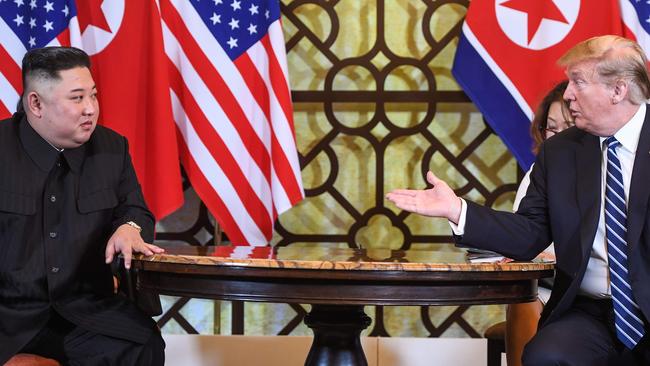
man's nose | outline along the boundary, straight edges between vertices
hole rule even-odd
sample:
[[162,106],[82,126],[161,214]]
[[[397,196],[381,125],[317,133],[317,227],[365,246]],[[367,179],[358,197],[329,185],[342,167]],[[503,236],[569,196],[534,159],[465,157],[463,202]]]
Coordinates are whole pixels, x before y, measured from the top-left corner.
[[84,105],[83,112],[86,115],[92,115],[96,113],[97,109],[97,102],[93,100],[91,100],[88,97],[85,101]]
[[574,99],[574,94],[572,88],[569,83],[563,94],[563,99],[567,101],[575,100]]

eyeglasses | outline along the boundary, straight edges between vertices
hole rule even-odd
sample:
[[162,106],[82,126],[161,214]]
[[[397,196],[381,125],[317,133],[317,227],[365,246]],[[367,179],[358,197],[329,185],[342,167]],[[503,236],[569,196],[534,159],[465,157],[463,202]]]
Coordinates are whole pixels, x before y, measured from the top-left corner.
[[562,131],[561,129],[557,128],[543,128],[540,130],[544,133],[551,133],[556,134]]
[[574,126],[574,123],[571,121],[562,121],[565,123],[561,124],[566,126],[566,128],[553,127],[549,127],[541,125],[539,127],[540,132],[545,133],[547,132],[550,133],[556,134],[562,131],[567,128]]

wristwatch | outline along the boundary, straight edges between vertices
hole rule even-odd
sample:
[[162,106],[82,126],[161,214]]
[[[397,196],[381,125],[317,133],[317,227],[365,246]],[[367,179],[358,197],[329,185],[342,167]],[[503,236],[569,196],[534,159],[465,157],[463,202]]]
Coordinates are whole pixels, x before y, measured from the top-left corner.
[[140,232],[142,231],[142,229],[139,225],[132,221],[127,221],[129,222],[124,223],[134,228]]

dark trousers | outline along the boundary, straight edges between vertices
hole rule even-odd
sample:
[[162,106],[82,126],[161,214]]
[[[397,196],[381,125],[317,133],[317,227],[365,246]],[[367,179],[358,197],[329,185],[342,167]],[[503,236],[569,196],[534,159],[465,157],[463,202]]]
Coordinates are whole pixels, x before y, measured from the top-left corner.
[[627,349],[618,339],[615,332],[613,310],[611,300],[597,300],[578,296],[571,308],[560,318],[542,327],[524,349],[522,364],[529,366],[556,365],[576,366],[580,365],[591,366],[619,366],[650,365],[650,338],[647,333],[637,345],[634,350]]
[[98,365],[151,365],[160,366],[164,365],[164,352],[165,344],[159,332],[155,331],[146,344],[135,343],[130,341],[107,336],[85,330],[69,322],[53,311],[52,316],[46,327],[37,334],[20,352],[35,354],[45,357],[54,359],[65,365],[82,365],[87,366]]

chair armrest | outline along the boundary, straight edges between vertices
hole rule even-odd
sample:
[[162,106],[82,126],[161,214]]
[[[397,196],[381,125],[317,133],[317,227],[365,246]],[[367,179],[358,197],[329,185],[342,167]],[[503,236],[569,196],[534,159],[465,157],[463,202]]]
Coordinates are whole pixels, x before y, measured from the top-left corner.
[[155,316],[163,314],[159,295],[148,291],[139,290],[137,284],[137,270],[133,268],[127,269],[124,266],[124,262],[122,256],[116,256],[116,257],[111,264],[113,274],[117,279],[118,284],[117,293],[126,297],[136,304],[143,312],[149,316]]

